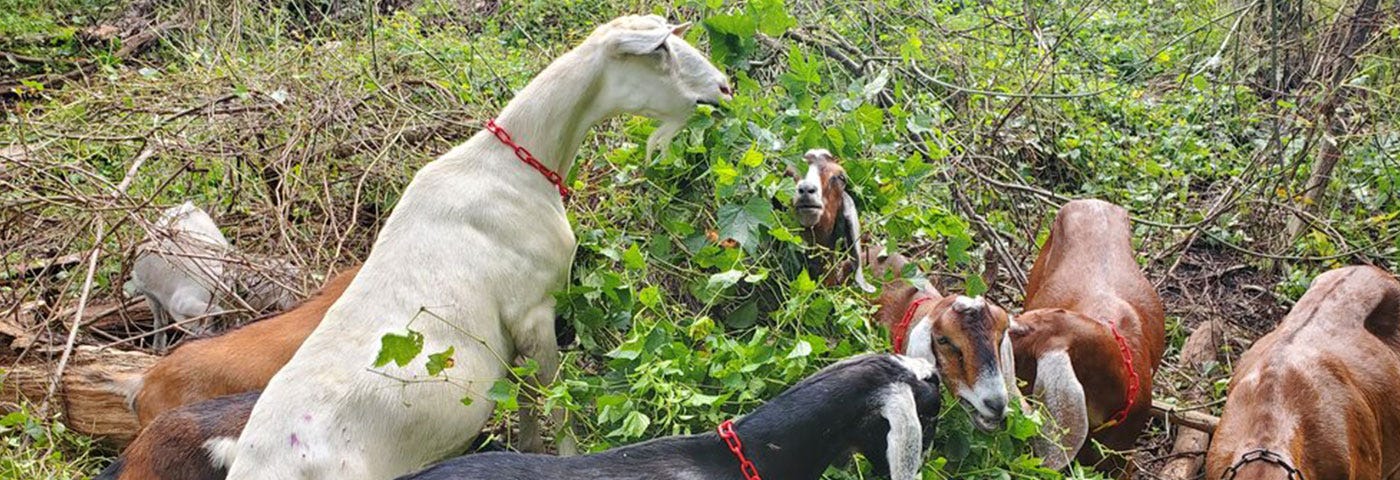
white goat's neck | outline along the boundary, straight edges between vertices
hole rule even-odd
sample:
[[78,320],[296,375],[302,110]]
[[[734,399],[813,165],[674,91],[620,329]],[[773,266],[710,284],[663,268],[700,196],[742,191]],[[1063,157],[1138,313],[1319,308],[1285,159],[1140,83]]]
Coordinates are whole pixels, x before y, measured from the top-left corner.
[[596,99],[606,62],[604,49],[590,42],[585,43],[555,60],[512,99],[497,117],[496,122],[508,132],[517,143],[525,147],[546,167],[562,176],[567,176],[579,147],[588,130],[596,123],[615,113],[612,109],[598,105]]

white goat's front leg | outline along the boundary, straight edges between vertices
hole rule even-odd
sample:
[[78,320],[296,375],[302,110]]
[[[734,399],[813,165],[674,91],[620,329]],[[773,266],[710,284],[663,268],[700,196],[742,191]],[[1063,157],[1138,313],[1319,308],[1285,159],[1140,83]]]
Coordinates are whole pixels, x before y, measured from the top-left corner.
[[[555,380],[559,370],[560,358],[554,328],[555,302],[551,299],[533,309],[512,332],[520,356],[535,360],[539,367],[535,376],[527,381],[530,387],[521,390],[526,392],[526,400],[520,411],[519,426],[520,434],[519,449],[529,452],[542,452],[544,446],[537,405],[542,402],[542,394],[545,388]],[[565,456],[576,455],[577,449],[570,427],[566,423],[562,408],[556,408],[551,412],[552,422],[557,429],[555,437],[558,444],[558,454]]]

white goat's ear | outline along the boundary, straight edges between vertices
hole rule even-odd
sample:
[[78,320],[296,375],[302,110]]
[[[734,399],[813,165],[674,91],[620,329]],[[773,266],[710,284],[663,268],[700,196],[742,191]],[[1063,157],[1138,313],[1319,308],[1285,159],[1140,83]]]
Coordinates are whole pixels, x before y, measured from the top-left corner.
[[671,28],[656,28],[644,30],[628,30],[620,33],[617,40],[617,49],[623,53],[638,55],[645,55],[654,52],[665,43],[672,34]]
[[672,26],[671,31],[672,34],[678,36],[682,36],[689,30],[692,25],[692,22],[686,22],[681,24]]
[[843,191],[842,214],[848,225],[848,230],[855,258],[855,280],[860,289],[868,293],[872,293],[876,291],[875,287],[866,281],[862,267],[864,260],[862,255],[860,227],[857,210],[853,199],[848,193]]
[[922,463],[923,440],[922,435],[922,426],[918,417],[914,394],[910,386],[902,382],[886,386],[881,407],[881,413],[890,425],[886,440],[886,456],[891,480],[917,480]]
[[1047,430],[1049,438],[1042,436],[1033,440],[1032,446],[1037,455],[1044,459],[1046,467],[1057,470],[1066,466],[1077,455],[1087,436],[1088,431],[1086,406],[1083,387],[1075,374],[1067,352],[1059,350],[1041,356],[1038,360],[1035,394],[1044,404],[1054,422]]

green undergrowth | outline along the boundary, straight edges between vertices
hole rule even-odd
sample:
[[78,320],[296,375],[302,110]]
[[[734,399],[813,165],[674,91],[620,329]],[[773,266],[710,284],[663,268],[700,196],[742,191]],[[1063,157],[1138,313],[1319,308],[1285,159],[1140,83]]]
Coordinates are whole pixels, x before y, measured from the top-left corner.
[[[633,1],[520,1],[481,11],[473,2],[418,1],[405,9],[352,10],[332,16],[320,2],[236,3],[237,24],[217,5],[190,0],[156,6],[159,19],[190,21],[140,58],[102,68],[89,81],[44,87],[6,109],[3,142],[41,145],[34,155],[63,167],[9,182],[28,188],[0,189],[0,203],[64,226],[33,233],[8,261],[17,262],[38,245],[75,253],[92,247],[88,205],[74,196],[106,194],[147,144],[165,145],[132,182],[123,212],[103,211],[113,223],[97,278],[99,292],[114,294],[142,230],[130,217],[190,199],[210,209],[240,250],[291,257],[310,271],[362,260],[379,225],[416,169],[475,131],[539,70],[598,25],[621,13],[652,12],[697,23],[688,33],[733,79],[737,95],[721,109],[704,108],[658,158],[643,158],[653,122],[633,117],[606,122],[591,133],[568,179],[576,193],[567,205],[579,244],[568,288],[557,293],[559,314],[578,331],[558,382],[546,388],[545,402],[569,410],[584,449],[596,451],[660,436],[700,432],[748,411],[836,359],[890,348],[867,297],[851,288],[822,286],[803,268],[802,256],[826,254],[804,244],[787,208],[795,183],[783,173],[809,148],[825,148],[842,157],[871,247],[906,253],[941,290],[987,295],[1016,311],[1022,294],[1006,269],[990,286],[982,280],[996,243],[1027,269],[1060,200],[1092,196],[1123,205],[1133,213],[1139,259],[1155,282],[1175,262],[1174,246],[1197,231],[1192,252],[1220,256],[1276,278],[1259,286],[1282,301],[1296,299],[1316,273],[1361,259],[1396,268],[1396,136],[1388,127],[1394,108],[1394,65],[1382,56],[1362,58],[1363,86],[1380,94],[1354,121],[1373,126],[1348,141],[1348,158],[1330,183],[1334,196],[1319,212],[1327,224],[1280,243],[1283,218],[1300,196],[1297,159],[1310,159],[1305,129],[1290,122],[1311,112],[1301,99],[1265,98],[1247,82],[1249,71],[1207,67],[1230,31],[1236,7],[1205,0],[1178,2],[909,2],[681,1],[665,8]],[[1039,414],[1013,414],[1006,432],[978,434],[954,399],[948,399],[924,478],[1061,478],[1030,456],[1026,441],[1038,432]],[[80,477],[98,469],[90,444],[51,422],[5,417],[0,472],[21,478]],[[0,33],[60,39],[75,21],[49,9],[0,10]],[[439,374],[452,352],[424,352],[408,331],[392,338],[386,356]],[[490,390],[502,423],[525,400],[516,384],[503,381]],[[1171,309],[1171,354],[1205,312]],[[1232,187],[1244,196],[1220,216],[1205,217],[1219,196]],[[832,479],[869,478],[869,466],[862,461],[827,472]],[[1226,65],[1246,65],[1248,54],[1226,48]],[[829,52],[868,59],[853,70]],[[115,7],[82,3],[72,8],[99,13]],[[1164,437],[1156,425],[1144,445]],[[1077,467],[1070,477],[1093,477]]]

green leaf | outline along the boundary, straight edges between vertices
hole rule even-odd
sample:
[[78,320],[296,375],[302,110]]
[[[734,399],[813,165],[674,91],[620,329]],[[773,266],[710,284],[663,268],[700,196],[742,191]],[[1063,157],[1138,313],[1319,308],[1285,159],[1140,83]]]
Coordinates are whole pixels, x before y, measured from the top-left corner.
[[805,269],[791,282],[790,287],[796,295],[810,294],[815,291],[817,286]]
[[641,290],[638,295],[638,300],[644,305],[650,308],[655,308],[661,302],[661,294],[658,287],[654,285],[650,285]]
[[805,357],[812,353],[812,345],[805,340],[799,340],[791,352],[786,356],[787,360]]
[[453,356],[456,347],[449,346],[445,351],[429,355],[427,364],[426,365],[427,371],[430,376],[435,376],[447,369],[452,367],[455,363]]
[[739,174],[738,170],[734,166],[723,159],[715,159],[711,166],[711,172],[715,177],[715,182],[717,186],[728,186],[734,183]]
[[764,34],[774,37],[780,36],[790,28],[797,25],[796,19],[788,13],[783,0],[751,0],[748,5],[750,16],[757,20],[758,27]]
[[606,436],[625,439],[637,438],[642,436],[651,423],[651,419],[646,415],[637,411],[631,411],[625,418],[621,427],[607,434]]
[[635,242],[622,254],[622,260],[627,269],[636,271],[644,269],[646,265],[644,256]]
[[745,153],[741,159],[739,164],[749,167],[757,167],[763,162],[764,158],[763,154],[751,146]]
[[381,367],[392,361],[399,367],[405,366],[422,352],[424,340],[422,334],[409,329],[406,334],[389,333],[381,337],[381,348],[374,363],[374,367]]
[[744,205],[727,204],[720,207],[717,213],[720,238],[732,238],[748,252],[753,253],[757,246],[761,226],[773,227],[776,223],[771,204],[766,198],[759,196],[752,196]]
[[498,407],[506,410],[513,411],[519,409],[518,398],[518,390],[515,383],[506,379],[498,379],[487,392],[487,398],[496,403]]

